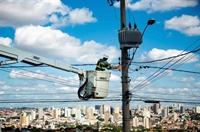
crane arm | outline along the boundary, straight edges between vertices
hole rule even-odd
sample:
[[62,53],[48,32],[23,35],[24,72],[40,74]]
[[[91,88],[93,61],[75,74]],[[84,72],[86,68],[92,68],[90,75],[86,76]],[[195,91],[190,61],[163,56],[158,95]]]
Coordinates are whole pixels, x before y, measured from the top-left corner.
[[81,75],[84,73],[84,70],[75,68],[70,65],[60,62],[59,61],[50,59],[33,54],[32,54],[28,52],[24,51],[14,48],[2,45],[1,43],[0,45],[0,56],[11,59],[9,60],[5,60],[0,62],[0,65],[12,64],[15,63],[22,62],[36,66],[43,65],[51,66],[51,67],[62,70],[75,73]]
[[93,70],[87,71],[73,67],[70,65],[54,60],[43,57],[24,51],[14,48],[10,47],[0,44],[0,56],[7,58],[9,59],[0,61],[0,67],[1,65],[14,64],[20,62],[22,62],[33,65],[34,66],[45,65],[58,69],[69,72],[71,72],[75,73],[79,75],[80,86],[78,90],[78,97],[82,100],[87,100],[91,98],[94,98],[99,99],[107,97],[108,93],[108,89],[109,83],[110,74],[109,72],[101,71],[97,71]]

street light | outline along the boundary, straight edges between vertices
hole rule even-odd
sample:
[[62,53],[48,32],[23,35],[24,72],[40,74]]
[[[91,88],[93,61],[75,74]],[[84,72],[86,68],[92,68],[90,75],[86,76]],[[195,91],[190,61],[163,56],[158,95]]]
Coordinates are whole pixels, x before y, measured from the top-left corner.
[[149,25],[153,25],[155,23],[155,19],[154,18],[150,18],[152,19],[149,19],[145,28],[144,29],[141,37],[143,37],[144,34],[146,30]]

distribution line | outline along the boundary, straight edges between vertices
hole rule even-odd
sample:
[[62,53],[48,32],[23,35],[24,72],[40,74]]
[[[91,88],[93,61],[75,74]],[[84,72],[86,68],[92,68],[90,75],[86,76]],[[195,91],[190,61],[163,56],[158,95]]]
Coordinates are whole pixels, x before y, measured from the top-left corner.
[[[161,71],[163,72],[158,72],[162,69],[160,69],[158,70],[151,75],[145,80],[143,81],[132,89],[131,91],[136,91],[144,87],[150,83],[147,82],[151,81],[155,82],[156,81],[168,73],[164,73],[164,70]],[[171,67],[183,59],[184,59],[184,58],[186,55],[185,56],[175,62],[169,66],[167,67],[170,68]],[[175,58],[172,59],[163,66],[161,67],[163,68],[172,62]],[[186,50],[194,44],[196,43],[193,43],[184,50]],[[199,37],[199,39],[194,42],[198,42],[200,39]],[[183,50],[182,52],[178,55],[182,54]],[[155,77],[160,77],[158,78]]]

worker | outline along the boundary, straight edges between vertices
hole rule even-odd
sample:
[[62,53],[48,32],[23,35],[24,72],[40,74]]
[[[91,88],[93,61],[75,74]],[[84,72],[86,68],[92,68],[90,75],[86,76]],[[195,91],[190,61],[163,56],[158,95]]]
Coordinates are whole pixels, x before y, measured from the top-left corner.
[[107,69],[116,69],[120,70],[120,66],[113,66],[107,62],[107,61],[109,57],[109,56],[104,54],[102,59],[99,59],[96,65],[96,69],[94,70],[101,71],[105,71]]

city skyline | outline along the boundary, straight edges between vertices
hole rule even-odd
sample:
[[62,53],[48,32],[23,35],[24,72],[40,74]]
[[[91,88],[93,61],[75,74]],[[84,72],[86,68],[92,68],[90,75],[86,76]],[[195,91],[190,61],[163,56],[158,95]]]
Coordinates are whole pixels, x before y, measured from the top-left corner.
[[[183,106],[194,107],[200,104],[191,104],[200,102],[200,70],[199,55],[200,29],[200,5],[198,0],[182,0],[170,1],[162,0],[158,1],[152,0],[147,1],[143,0],[126,0],[126,13],[127,29],[130,22],[133,28],[135,23],[138,29],[143,32],[149,18],[154,18],[156,23],[148,27],[143,36],[143,42],[139,47],[132,62],[129,69],[130,89],[133,101],[129,102],[131,107],[136,107],[137,104],[146,105],[143,100],[157,100],[167,104],[182,102],[187,102]],[[2,1],[0,5],[0,44],[12,47],[41,56],[75,66],[77,69],[94,70],[97,60],[105,54],[110,55],[108,60],[112,65],[116,65],[121,61],[117,59],[121,57],[120,48],[117,35],[120,28],[120,15],[119,2],[115,1],[113,6],[110,6],[107,0],[101,1],[94,1],[90,0],[86,1],[79,0],[75,1],[55,0],[50,1],[44,0],[18,0],[14,1]],[[45,66],[35,67],[22,63],[18,63],[10,65],[0,66],[0,103],[0,107],[20,107],[29,106],[33,107],[48,106],[58,106],[83,104],[88,105],[97,103],[101,104],[105,103],[121,105],[122,88],[121,83],[121,71],[113,70],[106,70],[111,73],[108,96],[105,99],[99,100],[80,101],[77,95],[77,91],[79,87],[79,80],[77,74],[72,73]],[[133,49],[129,49],[130,59],[133,54]],[[0,56],[0,61],[7,59]],[[187,54],[182,56],[176,57],[181,54]]]

